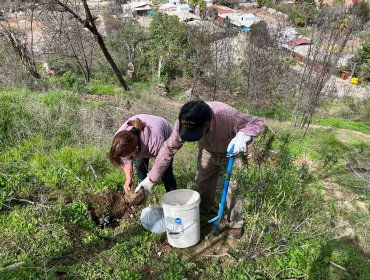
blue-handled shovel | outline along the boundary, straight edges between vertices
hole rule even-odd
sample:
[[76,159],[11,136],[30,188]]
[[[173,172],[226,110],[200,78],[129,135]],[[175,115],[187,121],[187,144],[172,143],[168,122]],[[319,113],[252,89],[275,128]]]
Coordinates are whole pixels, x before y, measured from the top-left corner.
[[[229,159],[226,175],[226,177],[224,183],[223,191],[221,201],[219,205],[218,215],[212,219],[207,222],[210,223],[214,223],[213,233],[214,235],[218,235],[220,222],[221,221],[224,210],[227,195],[229,184],[230,179],[234,162],[235,157],[231,156]],[[227,157],[231,155],[234,149],[234,144],[229,151],[228,150]]]

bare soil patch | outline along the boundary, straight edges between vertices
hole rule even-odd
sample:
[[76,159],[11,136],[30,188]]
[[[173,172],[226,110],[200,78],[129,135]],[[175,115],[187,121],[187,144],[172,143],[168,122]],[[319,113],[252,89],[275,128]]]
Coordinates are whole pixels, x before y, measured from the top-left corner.
[[323,191],[324,197],[325,198],[327,199],[332,198],[336,198],[338,201],[339,206],[344,207],[350,210],[358,212],[359,211],[365,214],[369,214],[368,206],[362,201],[361,200],[360,196],[345,188],[334,182],[330,181],[326,180],[328,181],[325,181],[325,187]]
[[143,190],[141,190],[137,193],[132,191],[125,193],[109,189],[103,192],[89,194],[86,199],[91,219],[100,227],[105,227],[109,226],[114,227],[118,226],[119,221],[126,215],[130,215],[131,211],[130,212],[131,207],[139,205],[144,202],[145,198],[145,194]]
[[[360,196],[332,181],[326,180],[325,183],[325,187],[323,191],[324,198],[327,200],[331,198],[337,199],[336,206],[340,212],[338,220],[332,221],[334,227],[337,231],[338,236],[352,239],[363,252],[363,255],[369,258],[368,254],[370,249],[368,242],[368,237],[370,230],[369,205],[362,201]],[[367,215],[366,217],[356,221],[352,221],[347,215],[353,216],[353,214]]]

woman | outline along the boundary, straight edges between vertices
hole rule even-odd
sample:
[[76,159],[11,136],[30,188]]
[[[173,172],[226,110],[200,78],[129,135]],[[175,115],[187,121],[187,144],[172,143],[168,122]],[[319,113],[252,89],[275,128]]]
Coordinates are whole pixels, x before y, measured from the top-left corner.
[[[109,157],[113,164],[120,167],[124,173],[126,178],[124,186],[125,192],[129,191],[133,185],[133,165],[135,165],[136,173],[140,182],[146,178],[148,171],[149,158],[155,158],[164,143],[172,133],[173,127],[168,121],[160,117],[151,115],[142,114],[136,115],[127,120],[117,131],[113,139]],[[167,192],[176,189],[176,181],[173,174],[172,159],[171,162],[161,178],[163,182]]]

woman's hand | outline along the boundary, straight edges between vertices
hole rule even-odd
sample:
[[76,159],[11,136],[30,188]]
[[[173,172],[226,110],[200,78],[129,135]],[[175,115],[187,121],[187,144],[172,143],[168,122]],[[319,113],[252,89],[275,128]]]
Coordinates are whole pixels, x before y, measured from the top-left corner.
[[133,185],[132,180],[131,182],[128,180],[126,180],[124,186],[125,193],[126,192],[130,191],[130,190]]
[[122,166],[122,169],[124,173],[126,178],[125,182],[124,187],[125,192],[131,191],[130,190],[133,185],[133,167],[132,163],[128,164],[124,164],[126,165]]

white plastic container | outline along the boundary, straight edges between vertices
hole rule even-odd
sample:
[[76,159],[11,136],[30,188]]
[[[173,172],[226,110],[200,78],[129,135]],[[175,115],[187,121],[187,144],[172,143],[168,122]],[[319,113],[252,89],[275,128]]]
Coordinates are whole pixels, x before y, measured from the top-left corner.
[[171,246],[178,248],[185,248],[190,247],[198,243],[200,239],[200,228],[199,211],[200,197],[199,193],[193,190],[185,189],[181,189],[168,192],[162,197],[161,202],[163,209],[168,241]]

